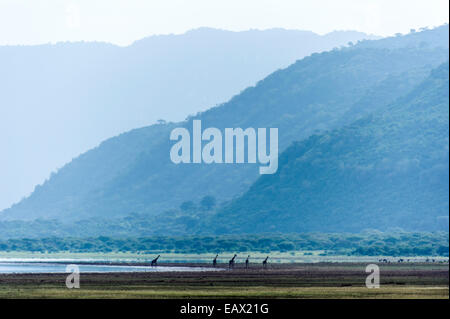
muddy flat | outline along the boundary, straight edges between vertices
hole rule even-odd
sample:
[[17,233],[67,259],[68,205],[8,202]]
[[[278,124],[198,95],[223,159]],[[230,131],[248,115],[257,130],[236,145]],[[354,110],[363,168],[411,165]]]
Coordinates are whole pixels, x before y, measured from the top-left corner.
[[[233,270],[223,263],[216,266],[224,270],[212,269],[210,264],[159,264],[163,267],[203,267],[205,271],[166,272],[162,271],[103,273],[80,273],[80,289],[68,289],[65,284],[67,274],[58,273],[52,274],[0,274],[0,298],[449,298],[449,266],[445,263],[402,263],[378,264],[380,269],[380,288],[368,289],[365,284],[368,275],[365,271],[367,264],[359,263],[270,264],[265,270],[258,264],[250,264],[249,270],[238,264]],[[133,264],[142,266],[147,264]]]

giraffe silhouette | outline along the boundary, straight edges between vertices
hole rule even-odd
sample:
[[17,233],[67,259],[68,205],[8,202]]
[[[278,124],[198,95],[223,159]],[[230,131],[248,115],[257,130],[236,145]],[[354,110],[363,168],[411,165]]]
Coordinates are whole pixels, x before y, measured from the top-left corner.
[[213,267],[216,267],[217,263],[217,261],[218,253],[213,260]]
[[160,257],[160,256],[159,254],[156,258],[151,261],[151,266],[157,266],[157,262]]
[[250,256],[249,254],[245,262],[245,268],[248,269],[249,267],[249,260]]
[[267,268],[267,261],[269,257],[270,256],[267,256],[262,263],[263,264],[263,268]]
[[231,260],[230,258],[229,264],[229,268],[234,268],[235,260],[236,256],[237,257],[236,253],[232,258]]

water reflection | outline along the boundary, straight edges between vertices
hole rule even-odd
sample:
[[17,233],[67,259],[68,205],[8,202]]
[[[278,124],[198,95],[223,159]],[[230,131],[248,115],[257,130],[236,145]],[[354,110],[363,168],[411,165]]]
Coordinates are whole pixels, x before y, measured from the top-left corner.
[[[98,273],[121,272],[160,272],[201,271],[220,270],[202,267],[175,267],[159,266],[155,267],[145,266],[96,265],[92,264],[78,264],[81,273]],[[66,268],[67,264],[63,263],[52,263],[30,262],[0,262],[0,274],[25,273],[66,273]]]

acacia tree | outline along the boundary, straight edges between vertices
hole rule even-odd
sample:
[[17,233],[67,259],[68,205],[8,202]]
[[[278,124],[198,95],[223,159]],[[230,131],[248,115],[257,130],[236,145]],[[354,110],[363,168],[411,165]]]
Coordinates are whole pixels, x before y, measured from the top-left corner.
[[190,201],[185,201],[180,205],[180,209],[184,212],[190,212],[194,211],[196,207],[195,206],[194,202]]
[[209,211],[213,209],[216,205],[216,201],[215,197],[208,195],[204,197],[203,197],[200,203],[202,210],[207,211]]

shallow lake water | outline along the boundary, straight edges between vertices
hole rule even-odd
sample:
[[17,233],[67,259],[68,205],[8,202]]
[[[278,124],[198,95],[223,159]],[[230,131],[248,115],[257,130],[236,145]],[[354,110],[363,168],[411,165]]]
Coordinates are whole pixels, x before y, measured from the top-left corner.
[[[77,264],[76,262],[70,264],[79,266],[80,273],[94,273],[127,272],[159,272],[202,271],[220,270],[221,269],[216,269],[197,267],[178,267],[158,266],[154,267],[148,266],[108,265],[84,264]],[[49,262],[12,262],[0,261],[0,274],[27,273],[61,273],[72,272],[70,271],[66,271],[67,263]]]

